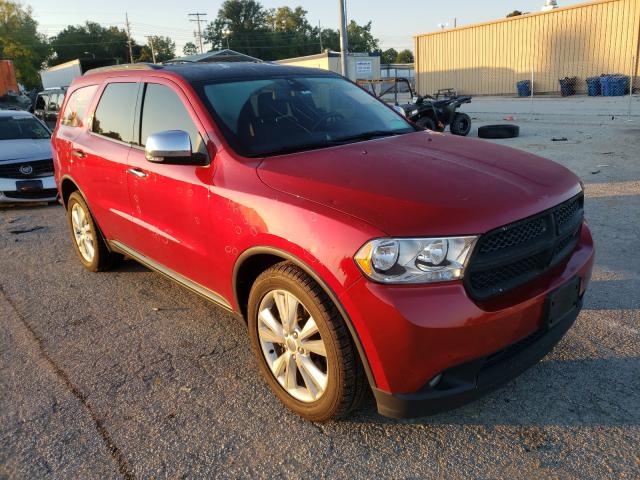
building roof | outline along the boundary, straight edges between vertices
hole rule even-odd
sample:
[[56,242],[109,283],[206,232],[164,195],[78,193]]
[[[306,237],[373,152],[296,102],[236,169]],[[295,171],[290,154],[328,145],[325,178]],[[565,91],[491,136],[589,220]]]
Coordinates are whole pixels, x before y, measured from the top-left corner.
[[165,64],[178,63],[195,63],[218,62],[222,61],[227,62],[262,62],[262,60],[230,49],[221,49],[223,50],[212,51],[200,54],[178,57],[164,62]]

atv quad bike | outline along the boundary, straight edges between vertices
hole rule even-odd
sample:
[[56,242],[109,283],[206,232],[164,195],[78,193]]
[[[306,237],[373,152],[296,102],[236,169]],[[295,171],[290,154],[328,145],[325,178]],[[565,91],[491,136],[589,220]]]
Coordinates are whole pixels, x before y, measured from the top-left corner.
[[[357,84],[379,98],[390,94],[394,95],[394,108],[405,115],[408,119],[420,126],[435,131],[444,131],[448,125],[452,134],[463,136],[467,136],[471,128],[471,118],[466,114],[456,111],[462,104],[471,102],[471,96],[458,96],[456,91],[450,88],[438,90],[433,96],[417,96],[413,90],[409,79],[402,77],[395,77],[376,80],[358,80]],[[398,105],[398,94],[408,92],[411,96],[413,103]]]

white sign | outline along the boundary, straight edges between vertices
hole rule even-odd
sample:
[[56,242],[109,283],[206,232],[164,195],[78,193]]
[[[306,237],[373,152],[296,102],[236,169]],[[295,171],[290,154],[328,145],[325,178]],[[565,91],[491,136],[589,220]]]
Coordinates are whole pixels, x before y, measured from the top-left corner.
[[356,62],[356,73],[359,74],[367,74],[372,73],[372,63],[369,59],[368,61],[359,60],[357,61]]

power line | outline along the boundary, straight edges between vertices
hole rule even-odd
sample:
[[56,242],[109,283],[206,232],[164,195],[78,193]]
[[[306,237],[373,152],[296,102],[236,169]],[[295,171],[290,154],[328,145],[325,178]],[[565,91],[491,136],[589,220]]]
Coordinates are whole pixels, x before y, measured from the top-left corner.
[[193,16],[197,17],[194,19],[190,19],[191,22],[197,22],[198,27],[197,36],[197,37],[199,41],[200,48],[200,52],[202,55],[203,51],[203,41],[201,29],[201,22],[203,22],[206,20],[199,18],[208,15],[205,13],[189,13],[188,16]]

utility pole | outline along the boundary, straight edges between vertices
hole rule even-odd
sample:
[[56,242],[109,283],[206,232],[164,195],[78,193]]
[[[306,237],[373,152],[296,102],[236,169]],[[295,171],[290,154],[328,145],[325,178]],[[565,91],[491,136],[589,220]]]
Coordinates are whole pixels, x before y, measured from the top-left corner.
[[345,0],[339,0],[340,12],[340,37],[341,59],[341,68],[343,76],[347,77],[347,59],[348,45],[346,17],[345,4]]
[[126,21],[125,25],[126,25],[127,38],[129,53],[129,58],[130,62],[128,63],[133,63],[132,46],[131,34],[130,30],[130,26],[128,18],[128,13],[125,13]]
[[319,20],[319,31],[320,49],[320,53],[324,52],[323,51],[322,33],[321,23]]
[[155,65],[156,62],[156,58],[155,51],[153,43],[153,36],[146,36],[147,39],[151,50],[152,56],[152,60]]
[[197,22],[198,27],[197,36],[199,41],[200,51],[201,55],[203,52],[203,44],[201,26],[201,22],[203,22],[206,20],[199,18],[208,15],[205,13],[189,13],[188,16],[193,16],[197,18],[193,19],[190,19],[191,22]]

